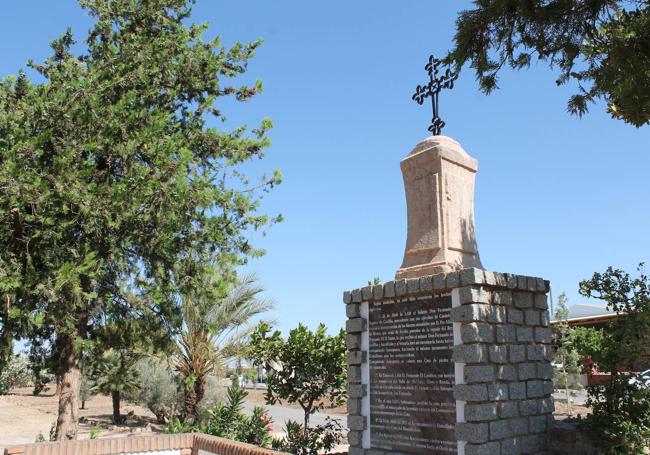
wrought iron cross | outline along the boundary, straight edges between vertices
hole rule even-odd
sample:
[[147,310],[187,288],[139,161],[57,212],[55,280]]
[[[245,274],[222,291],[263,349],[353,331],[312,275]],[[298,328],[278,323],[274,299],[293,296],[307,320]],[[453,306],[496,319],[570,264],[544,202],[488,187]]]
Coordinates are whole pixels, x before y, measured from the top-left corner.
[[428,130],[434,135],[440,135],[445,123],[441,118],[439,114],[439,94],[442,89],[452,89],[458,76],[458,72],[453,72],[449,67],[439,76],[439,70],[443,63],[440,59],[436,59],[432,54],[425,68],[430,78],[430,82],[426,85],[418,85],[415,93],[411,98],[421,106],[427,97],[431,97],[432,103],[433,116]]

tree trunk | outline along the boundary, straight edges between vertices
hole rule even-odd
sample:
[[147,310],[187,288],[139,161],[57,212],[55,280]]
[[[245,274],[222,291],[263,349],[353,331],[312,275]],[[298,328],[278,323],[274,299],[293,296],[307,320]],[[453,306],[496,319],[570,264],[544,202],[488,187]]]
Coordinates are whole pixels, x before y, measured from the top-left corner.
[[183,420],[195,419],[198,405],[205,395],[205,376],[198,376],[191,387],[187,388],[185,392],[184,408],[182,414]]
[[80,398],[81,373],[82,361],[83,357],[82,352],[74,347],[76,337],[85,338],[87,323],[86,316],[81,316],[76,329],[61,339],[61,354],[59,368],[59,392],[58,415],[56,425],[56,433],[55,440],[60,441],[76,439],[78,427],[78,414]]
[[196,398],[196,393],[194,385],[190,386],[192,387],[186,388],[185,392],[183,409],[182,416],[182,420],[186,421],[192,418],[196,415],[196,411],[198,402]]
[[113,412],[113,421],[116,425],[117,424],[121,423],[120,406],[120,392],[118,391],[113,391],[111,394],[112,398]]
[[11,300],[10,295],[7,294],[3,296],[2,315],[2,330],[0,334],[0,367],[4,367],[9,361],[13,353],[13,336],[12,325],[9,319],[9,316],[11,308]]
[[312,410],[314,400],[311,400],[308,405],[304,404],[300,401],[298,402],[302,409],[303,409],[304,415],[304,427],[306,433],[308,430],[310,417],[311,413],[311,408]]

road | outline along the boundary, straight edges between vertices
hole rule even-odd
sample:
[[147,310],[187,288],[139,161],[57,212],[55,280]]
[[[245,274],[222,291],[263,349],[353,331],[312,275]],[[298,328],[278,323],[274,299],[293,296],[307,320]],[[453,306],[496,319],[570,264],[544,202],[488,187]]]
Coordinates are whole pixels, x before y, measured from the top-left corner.
[[[273,419],[274,425],[274,432],[283,431],[286,420],[293,420],[302,423],[304,418],[303,410],[282,405],[265,405],[269,415]],[[327,409],[323,411],[313,414],[310,418],[310,425],[320,425],[325,423],[327,417],[339,420],[339,422],[347,431],[346,424],[346,416],[343,414],[339,414],[327,413]],[[250,401],[244,402],[244,407],[247,411],[251,411],[256,404],[256,403]]]

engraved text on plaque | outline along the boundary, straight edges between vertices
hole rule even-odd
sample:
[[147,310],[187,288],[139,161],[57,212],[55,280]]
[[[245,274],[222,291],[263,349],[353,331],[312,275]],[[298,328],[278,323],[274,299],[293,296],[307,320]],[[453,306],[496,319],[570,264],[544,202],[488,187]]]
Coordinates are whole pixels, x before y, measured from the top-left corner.
[[370,439],[371,447],[389,451],[413,454],[444,455],[458,452],[454,432],[456,418],[453,394],[454,374],[454,364],[452,360],[453,340],[453,327],[450,316],[451,306],[451,295],[415,297],[369,302]]

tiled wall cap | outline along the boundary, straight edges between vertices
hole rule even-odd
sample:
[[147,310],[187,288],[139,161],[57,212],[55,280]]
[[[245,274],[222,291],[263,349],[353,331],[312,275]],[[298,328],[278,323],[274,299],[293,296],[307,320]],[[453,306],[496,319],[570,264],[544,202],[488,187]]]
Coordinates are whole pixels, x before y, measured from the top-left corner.
[[157,435],[105,439],[35,443],[5,448],[4,455],[28,455],[38,453],[47,453],[51,455],[63,455],[71,453],[78,455],[115,455],[123,453],[153,451],[176,449],[182,450],[187,449],[206,450],[215,453],[227,453],[231,455],[279,455],[283,453],[240,442],[209,435],[196,433],[194,434]]

